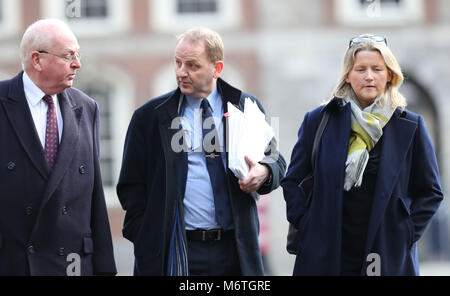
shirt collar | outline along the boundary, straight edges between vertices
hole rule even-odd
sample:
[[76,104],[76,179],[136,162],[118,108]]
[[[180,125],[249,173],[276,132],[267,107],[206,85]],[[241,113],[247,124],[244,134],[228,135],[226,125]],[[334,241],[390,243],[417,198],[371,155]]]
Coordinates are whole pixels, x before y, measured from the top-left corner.
[[[222,102],[221,98],[217,89],[217,84],[216,86],[213,90],[206,98],[211,108],[213,113],[221,110],[222,108]],[[201,100],[201,98],[197,98],[186,95],[186,100],[189,107],[194,108],[200,108]]]
[[221,111],[222,107],[222,101],[217,89],[217,86],[216,86],[213,91],[207,98],[208,101],[212,109],[212,112],[217,114],[217,113]]

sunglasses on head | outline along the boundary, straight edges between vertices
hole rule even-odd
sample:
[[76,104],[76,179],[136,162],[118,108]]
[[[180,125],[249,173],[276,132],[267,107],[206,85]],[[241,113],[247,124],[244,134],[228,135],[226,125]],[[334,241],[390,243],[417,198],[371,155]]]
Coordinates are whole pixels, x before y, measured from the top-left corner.
[[349,48],[353,45],[362,43],[363,42],[368,39],[377,42],[384,42],[387,46],[387,41],[385,36],[381,35],[363,35],[365,36],[360,36],[352,37],[349,42]]

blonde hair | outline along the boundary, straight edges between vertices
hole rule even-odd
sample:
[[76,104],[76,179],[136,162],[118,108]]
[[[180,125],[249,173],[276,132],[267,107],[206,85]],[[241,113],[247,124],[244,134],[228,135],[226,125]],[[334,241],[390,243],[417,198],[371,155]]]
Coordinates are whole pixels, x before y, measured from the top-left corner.
[[391,81],[387,82],[384,95],[388,94],[391,98],[393,108],[400,107],[403,109],[406,107],[406,100],[402,94],[398,90],[404,79],[401,68],[393,54],[385,42],[376,41],[370,38],[373,34],[365,34],[360,35],[362,42],[355,44],[351,44],[347,50],[344,57],[343,66],[337,85],[333,92],[332,97],[344,98],[348,95],[352,89],[350,83],[346,82],[347,75],[353,67],[356,54],[360,51],[378,51],[381,55],[386,65],[392,76]]
[[216,32],[208,28],[204,27],[195,27],[185,32],[177,37],[177,45],[183,40],[187,40],[194,43],[198,42],[203,41],[205,46],[205,50],[208,58],[212,63],[222,60],[224,60],[224,46],[220,35]]

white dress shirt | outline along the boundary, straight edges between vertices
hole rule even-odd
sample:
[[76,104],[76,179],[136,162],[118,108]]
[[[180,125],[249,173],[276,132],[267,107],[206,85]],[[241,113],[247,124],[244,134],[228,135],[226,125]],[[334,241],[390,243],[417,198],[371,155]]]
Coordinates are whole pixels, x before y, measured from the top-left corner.
[[[42,99],[46,94],[40,89],[35,84],[24,71],[23,76],[23,80],[24,90],[27,101],[34,123],[37,132],[41,142],[43,148],[45,149],[45,137],[46,131],[47,111],[48,107],[46,102]],[[56,109],[58,125],[59,142],[61,142],[62,133],[63,129],[63,122],[60,108],[58,100],[56,94],[51,96],[55,105]]]

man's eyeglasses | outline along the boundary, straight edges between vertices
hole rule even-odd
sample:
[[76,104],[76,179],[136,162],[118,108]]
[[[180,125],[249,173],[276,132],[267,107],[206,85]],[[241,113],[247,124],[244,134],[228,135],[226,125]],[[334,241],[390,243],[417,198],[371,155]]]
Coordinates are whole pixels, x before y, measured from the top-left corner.
[[363,41],[369,39],[376,42],[385,42],[386,46],[387,45],[387,41],[385,36],[381,35],[363,35],[365,36],[360,36],[352,37],[349,42],[349,48],[353,45],[362,43]]
[[81,55],[78,53],[72,54],[74,55],[69,55],[63,56],[55,54],[42,50],[41,50],[37,52],[42,53],[52,55],[60,58],[66,61],[71,63],[76,59],[81,60]]

